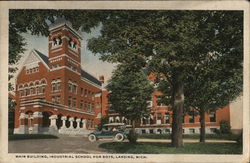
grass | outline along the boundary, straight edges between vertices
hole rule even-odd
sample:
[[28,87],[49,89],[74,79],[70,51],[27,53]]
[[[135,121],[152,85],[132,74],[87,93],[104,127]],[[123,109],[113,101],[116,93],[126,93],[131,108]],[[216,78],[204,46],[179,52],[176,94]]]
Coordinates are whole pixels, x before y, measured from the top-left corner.
[[[235,140],[239,137],[237,135],[227,134],[207,134],[206,137],[207,140],[217,139],[220,140]],[[171,139],[171,135],[169,134],[140,134],[138,138],[155,139]],[[200,134],[194,134],[190,135],[183,135],[183,138],[186,139],[199,139]]]
[[144,142],[140,143],[132,144],[128,142],[112,142],[110,143],[103,143],[99,145],[99,147],[105,149],[110,153],[114,153],[135,154],[242,154],[242,146],[236,143],[185,143],[183,148],[175,148],[171,146],[171,143],[162,143],[156,142],[158,143],[150,142]]
[[12,134],[14,135],[9,135],[9,140],[17,140],[32,139],[57,139],[58,137],[54,135],[44,134]]

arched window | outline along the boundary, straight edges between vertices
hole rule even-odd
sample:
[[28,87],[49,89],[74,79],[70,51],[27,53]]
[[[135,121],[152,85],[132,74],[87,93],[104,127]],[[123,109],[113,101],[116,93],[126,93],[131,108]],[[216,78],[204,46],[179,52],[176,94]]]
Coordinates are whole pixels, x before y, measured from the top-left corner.
[[28,96],[28,84],[25,84],[24,87],[24,96]]
[[51,84],[52,88],[52,92],[55,92],[56,90],[56,81],[54,80],[52,80]]
[[46,85],[47,83],[48,82],[44,79],[42,79],[40,83],[42,85]]
[[51,45],[56,46],[62,45],[62,41],[61,36],[59,36],[56,38],[57,37],[53,38],[53,44]]

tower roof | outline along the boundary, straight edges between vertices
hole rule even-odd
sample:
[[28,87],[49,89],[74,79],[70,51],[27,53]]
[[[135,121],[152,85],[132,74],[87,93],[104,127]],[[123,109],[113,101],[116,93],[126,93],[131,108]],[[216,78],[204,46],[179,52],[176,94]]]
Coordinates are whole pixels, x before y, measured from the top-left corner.
[[73,33],[79,38],[82,39],[82,38],[81,34],[72,27],[72,23],[64,18],[61,17],[57,19],[56,18],[55,22],[49,25],[49,31],[50,31],[56,30],[62,27],[68,27],[71,31]]

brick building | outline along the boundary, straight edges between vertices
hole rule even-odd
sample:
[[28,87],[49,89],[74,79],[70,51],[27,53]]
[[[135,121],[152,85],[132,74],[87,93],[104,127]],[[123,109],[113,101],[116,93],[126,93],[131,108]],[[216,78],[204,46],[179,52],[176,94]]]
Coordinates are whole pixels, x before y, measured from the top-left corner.
[[[159,104],[158,99],[162,94],[158,91],[153,91],[151,101],[148,101],[151,108],[150,116],[141,119],[141,120],[136,122],[136,129],[137,133],[141,134],[148,133],[157,133],[155,134],[171,133],[172,129],[171,127],[172,121],[172,112],[169,105]],[[222,120],[230,122],[230,110],[229,106],[219,109],[215,112],[206,113],[205,117],[206,129],[206,133],[213,134],[216,130],[220,128],[220,123]],[[192,110],[188,114],[184,115],[183,122],[183,134],[200,134],[200,117],[198,111]],[[109,109],[108,100],[107,96],[108,92],[106,89],[104,96],[106,96],[106,101],[103,101],[103,106],[101,107],[105,110],[103,115],[109,115],[109,122],[120,122],[125,123],[129,126],[131,126],[131,122],[120,116],[112,110]],[[154,74],[148,74],[148,77],[152,84],[154,84],[155,76]],[[157,87],[155,84],[155,88]]]
[[81,43],[82,37],[77,31],[73,29],[71,23],[62,19],[58,19],[54,24],[50,25],[49,29],[50,33],[48,39],[48,44],[49,48],[48,57],[34,49],[30,53],[19,72],[16,79],[16,101],[17,103],[15,115],[15,128],[14,133],[58,133],[74,133],[74,134],[87,132],[87,129],[94,129],[96,124],[100,118],[100,97],[102,82],[81,68]]
[[[25,133],[49,133],[72,134],[87,134],[97,126],[102,116],[109,116],[109,122],[122,122],[130,126],[131,122],[125,118],[120,116],[113,111],[109,110],[108,97],[108,91],[101,88],[105,78],[102,76],[98,79],[81,68],[81,43],[82,37],[77,31],[73,29],[71,23],[62,19],[58,19],[55,23],[49,26],[48,49],[48,57],[37,50],[32,50],[18,73],[16,80],[16,84],[15,99],[17,104],[15,111],[15,126],[14,133],[24,134]],[[155,91],[152,95],[152,100],[149,102],[152,108],[150,116],[142,119],[136,123],[136,129],[138,133],[167,133],[171,132],[172,112],[169,110],[169,106],[165,106],[156,103],[160,92]],[[230,121],[229,106],[219,110],[215,113],[206,114],[206,126],[207,133],[211,133],[217,128],[219,128],[219,122],[222,120]],[[183,126],[184,134],[199,133],[199,116],[195,116],[195,112],[190,112],[190,115],[185,115]],[[149,75],[150,80],[153,78]]]

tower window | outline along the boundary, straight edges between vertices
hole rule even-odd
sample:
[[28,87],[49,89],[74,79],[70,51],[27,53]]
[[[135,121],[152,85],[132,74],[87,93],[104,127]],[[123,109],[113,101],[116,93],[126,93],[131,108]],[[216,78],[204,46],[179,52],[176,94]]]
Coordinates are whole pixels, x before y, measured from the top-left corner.
[[60,36],[58,38],[54,38],[53,41],[53,46],[57,46],[62,45],[62,40]]

